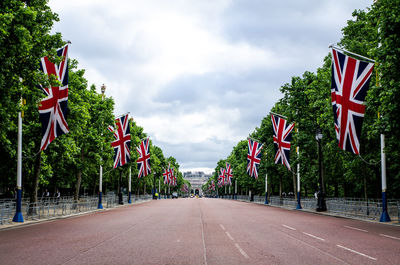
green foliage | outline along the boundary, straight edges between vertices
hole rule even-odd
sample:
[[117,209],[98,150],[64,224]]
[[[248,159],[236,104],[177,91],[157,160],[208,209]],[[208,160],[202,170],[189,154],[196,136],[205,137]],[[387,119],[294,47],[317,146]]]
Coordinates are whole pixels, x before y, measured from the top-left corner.
[[[124,175],[122,187],[128,187],[126,180],[131,166],[132,176],[137,176],[136,160],[137,156],[136,148],[146,135],[141,127],[132,122],[131,127],[132,142],[131,146],[131,162],[119,169],[113,169],[113,150],[110,144],[114,137],[107,129],[107,125],[114,125],[114,100],[97,93],[94,84],[89,88],[82,69],[78,69],[78,61],[69,60],[69,88],[68,111],[66,117],[70,132],[55,139],[44,152],[39,152],[42,135],[39,121],[38,104],[44,96],[37,84],[48,85],[55,82],[54,78],[49,78],[38,70],[40,57],[49,56],[55,63],[61,60],[56,54],[56,50],[64,45],[60,33],[50,34],[54,21],[58,21],[58,16],[51,11],[45,0],[25,1],[5,0],[0,2],[0,137],[1,143],[0,148],[1,164],[0,193],[8,187],[13,188],[16,182],[17,116],[19,111],[24,111],[23,128],[23,188],[26,196],[34,194],[37,188],[47,189],[52,193],[60,189],[63,195],[71,194],[77,185],[77,191],[93,194],[98,192],[100,163],[103,167],[103,191],[117,190],[120,171]],[[133,177],[133,190],[139,192],[139,187],[146,187],[147,194],[151,190],[154,176],[159,177],[167,163],[160,148],[151,145],[152,175],[139,181],[138,177]],[[182,175],[179,171],[179,165],[174,158],[168,158],[172,161],[178,175],[178,184],[183,183]],[[20,107],[21,96],[26,100],[26,105]],[[38,178],[35,177],[35,172],[39,172]]]
[[[273,107],[271,111],[288,117],[289,122],[295,122],[298,132],[293,132],[292,147],[300,146],[300,154],[298,158],[294,147],[291,152],[292,171],[296,171],[295,165],[300,162],[300,168],[303,196],[311,196],[317,188],[318,176],[318,154],[315,133],[319,127],[322,131],[323,175],[328,196],[373,197],[380,197],[380,133],[384,133],[386,138],[388,195],[395,198],[400,192],[400,144],[399,140],[400,112],[400,36],[400,0],[379,0],[368,11],[357,10],[353,12],[354,19],[349,21],[343,31],[343,37],[339,44],[348,50],[376,60],[375,71],[377,75],[373,76],[366,99],[366,110],[361,139],[361,158],[338,148],[334,129],[330,93],[331,71],[331,55],[326,56],[322,66],[315,73],[306,72],[300,77],[292,77],[291,82],[283,85],[280,90],[284,96]],[[279,194],[279,185],[283,185],[281,190],[287,193],[293,191],[292,174],[283,165],[274,165],[273,160],[275,152],[273,145],[271,120],[269,115],[262,119],[260,127],[255,129],[250,136],[264,143],[264,157],[260,165],[259,176],[268,175],[272,194]],[[245,172],[247,150],[245,141],[240,141],[233,149],[227,160],[232,164],[234,173],[241,188],[247,190],[253,189],[257,193],[262,195],[265,190],[264,177],[255,181],[247,176]]]

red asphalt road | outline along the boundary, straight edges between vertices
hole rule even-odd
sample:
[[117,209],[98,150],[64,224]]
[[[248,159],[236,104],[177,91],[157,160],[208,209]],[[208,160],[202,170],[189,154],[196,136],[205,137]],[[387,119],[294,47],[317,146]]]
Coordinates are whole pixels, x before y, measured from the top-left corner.
[[8,229],[0,230],[0,264],[186,264],[204,264],[208,265],[221,264],[400,264],[400,226],[395,226],[319,215],[295,210],[286,210],[274,207],[237,201],[216,199],[190,199],[166,200],[153,201],[136,205],[135,204],[106,211],[101,211],[77,217],[62,219]]

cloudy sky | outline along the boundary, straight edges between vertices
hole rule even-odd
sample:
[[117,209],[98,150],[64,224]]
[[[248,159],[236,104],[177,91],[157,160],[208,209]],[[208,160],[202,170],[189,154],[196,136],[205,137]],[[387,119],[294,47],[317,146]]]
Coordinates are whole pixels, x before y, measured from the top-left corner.
[[322,65],[323,58],[329,53],[328,45],[340,41],[341,31],[355,9],[364,9],[372,4],[372,0],[285,0],[281,1],[261,0],[159,0],[134,1],[130,0],[74,0],[62,1],[50,0],[49,4],[53,11],[59,14],[60,22],[56,23],[53,31],[62,33],[64,40],[72,41],[69,56],[78,60],[80,68],[86,69],[86,77],[90,84],[95,84],[98,88],[104,83],[107,87],[106,95],[113,97],[116,103],[115,116],[128,112],[151,138],[154,144],[162,148],[165,156],[174,156],[181,166],[181,171],[194,170],[212,171],[216,166],[217,161],[228,156],[238,141],[246,138],[268,113],[275,102],[281,97],[279,87],[290,81],[292,76],[315,70]]

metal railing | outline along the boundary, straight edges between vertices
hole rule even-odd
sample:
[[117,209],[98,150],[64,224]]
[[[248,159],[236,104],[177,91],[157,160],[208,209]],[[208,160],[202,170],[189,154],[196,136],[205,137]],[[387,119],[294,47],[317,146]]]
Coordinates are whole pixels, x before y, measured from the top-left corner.
[[[327,212],[339,215],[364,219],[379,220],[382,212],[382,200],[378,199],[371,199],[365,200],[361,198],[326,198]],[[270,196],[267,201],[270,205],[292,209],[296,209],[297,203],[294,197],[288,197]],[[387,209],[392,221],[400,223],[400,200],[390,199],[387,203]],[[317,207],[317,199],[313,198],[301,198],[301,205],[303,209],[314,211]],[[253,196],[253,201],[251,201],[251,197],[247,195],[237,195],[237,200],[253,202],[254,203],[265,204],[265,196]],[[225,196],[220,196],[220,198],[227,199],[231,199],[231,197]]]
[[[22,213],[25,221],[32,220],[50,219],[53,218],[97,210],[98,206],[98,196],[85,196],[80,198],[76,203],[72,197],[46,198],[39,198],[36,203],[31,203],[26,199],[22,201]],[[0,225],[8,224],[11,223],[15,214],[16,204],[14,200],[0,200]],[[110,196],[103,196],[102,203],[104,208],[115,208],[118,204],[118,197],[114,195]],[[147,201],[152,199],[152,195],[131,195],[131,203],[137,203]],[[128,204],[128,196],[123,196],[123,200],[124,204]]]

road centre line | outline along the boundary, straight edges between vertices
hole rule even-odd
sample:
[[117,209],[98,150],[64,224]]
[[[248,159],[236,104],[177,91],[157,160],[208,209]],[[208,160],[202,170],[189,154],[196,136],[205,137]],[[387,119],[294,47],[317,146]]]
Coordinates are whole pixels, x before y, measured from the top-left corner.
[[228,237],[233,241],[234,241],[234,239],[230,234],[230,233],[226,231],[227,232],[225,232]]
[[221,229],[225,231],[225,227],[221,224],[220,225]]
[[325,241],[325,239],[321,238],[311,234],[304,232],[302,232],[302,233],[315,239],[317,239],[321,241]]
[[282,224],[282,226],[291,230],[295,231],[296,229],[292,227]]
[[249,258],[249,257],[245,251],[237,244],[239,243],[235,243],[235,246],[239,251],[245,258]]
[[396,237],[383,234],[378,234],[381,236],[393,239],[398,240],[400,240],[400,238]]
[[378,260],[375,258],[362,253],[351,249],[340,245],[335,245],[338,247],[346,250],[359,255],[363,256],[372,260],[376,260],[374,261]]
[[368,233],[368,231],[366,230],[353,227],[349,226],[344,226],[344,227],[355,230]]

